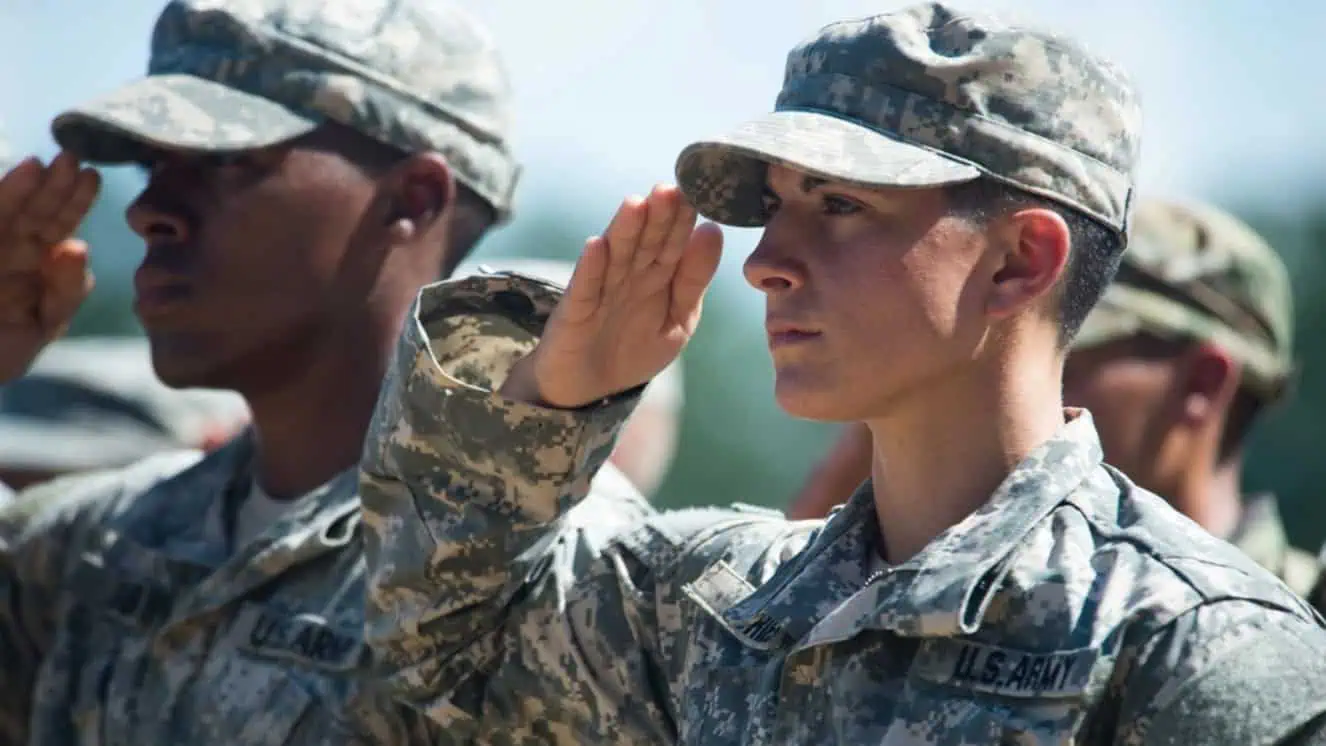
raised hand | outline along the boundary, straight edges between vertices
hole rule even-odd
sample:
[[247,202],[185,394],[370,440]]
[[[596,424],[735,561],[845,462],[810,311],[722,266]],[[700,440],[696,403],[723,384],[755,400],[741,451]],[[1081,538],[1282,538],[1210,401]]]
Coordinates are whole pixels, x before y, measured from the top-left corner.
[[575,408],[635,387],[649,380],[675,359],[698,327],[704,294],[716,271],[721,253],[722,234],[715,224],[696,225],[697,215],[674,186],[658,186],[644,199],[635,196],[624,201],[604,234],[588,240],[561,303],[554,312],[536,349],[516,366],[501,390],[505,396],[561,408]]
[[63,152],[47,167],[35,158],[24,160],[0,178],[0,384],[24,373],[43,346],[62,334],[94,284],[87,267],[87,245],[72,236],[88,212],[99,191],[100,181],[96,170],[80,168],[76,158]]

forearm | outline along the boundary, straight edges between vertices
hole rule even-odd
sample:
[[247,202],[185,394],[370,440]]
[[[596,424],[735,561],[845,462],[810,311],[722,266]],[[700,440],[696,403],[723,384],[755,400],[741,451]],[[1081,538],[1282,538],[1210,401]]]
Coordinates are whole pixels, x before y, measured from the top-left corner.
[[532,590],[539,582],[569,587],[578,573],[557,560],[567,547],[588,546],[593,533],[640,518],[648,505],[620,479],[598,487],[594,515],[571,521],[567,515],[587,496],[635,399],[628,397],[580,411],[563,411],[515,401],[496,393],[513,365],[533,345],[538,326],[557,296],[532,284],[519,286],[535,315],[508,325],[497,321],[480,296],[492,280],[477,279],[428,287],[421,294],[417,322],[407,328],[380,398],[362,464],[362,492],[368,579],[366,634],[384,678],[398,696],[426,708],[467,678],[489,672],[514,625],[513,614],[537,613],[535,600],[556,603],[558,593],[541,597]]

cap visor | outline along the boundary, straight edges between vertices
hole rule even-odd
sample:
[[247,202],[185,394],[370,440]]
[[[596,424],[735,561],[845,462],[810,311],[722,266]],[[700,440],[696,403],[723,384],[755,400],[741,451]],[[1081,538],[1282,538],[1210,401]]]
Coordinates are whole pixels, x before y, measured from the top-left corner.
[[11,469],[48,470],[85,470],[125,466],[153,454],[173,450],[184,450],[183,446],[148,434],[113,430],[100,431],[69,424],[58,424],[13,417],[0,417],[0,466]]
[[1132,337],[1143,331],[1146,325],[1139,316],[1120,307],[1111,302],[1107,291],[1106,295],[1090,312],[1070,345],[1072,350],[1081,350]]
[[112,164],[141,160],[148,150],[227,152],[250,150],[285,142],[312,131],[320,122],[297,114],[275,102],[204,79],[186,75],[152,75],[129,84],[107,96],[58,115],[52,122],[52,134],[58,145],[88,162]]
[[725,136],[695,143],[682,150],[676,165],[678,185],[701,214],[716,222],[739,227],[754,227],[765,223],[763,199],[767,164],[777,164],[832,181],[867,187],[920,188],[970,182],[982,174],[976,167],[945,154],[903,142],[877,130],[825,113],[802,111],[777,111],[745,124]]

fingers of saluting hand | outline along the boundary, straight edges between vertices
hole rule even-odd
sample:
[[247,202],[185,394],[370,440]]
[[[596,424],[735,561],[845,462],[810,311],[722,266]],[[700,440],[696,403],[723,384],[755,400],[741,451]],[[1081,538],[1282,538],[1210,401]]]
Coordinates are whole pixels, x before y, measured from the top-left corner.
[[0,234],[34,240],[38,244],[51,244],[71,236],[92,206],[100,187],[100,177],[95,169],[79,167],[76,157],[66,152],[57,156],[48,167],[35,158],[26,159],[11,169],[0,180]]
[[672,321],[689,331],[694,331],[698,323],[704,294],[715,276],[720,262],[723,238],[721,229],[713,223],[706,223],[688,231],[679,256],[680,260],[673,275],[670,307],[672,314]]
[[638,196],[632,196],[625,199],[603,235],[608,251],[606,274],[603,285],[603,293],[610,293],[620,287],[626,280],[647,219],[648,210],[646,201]]

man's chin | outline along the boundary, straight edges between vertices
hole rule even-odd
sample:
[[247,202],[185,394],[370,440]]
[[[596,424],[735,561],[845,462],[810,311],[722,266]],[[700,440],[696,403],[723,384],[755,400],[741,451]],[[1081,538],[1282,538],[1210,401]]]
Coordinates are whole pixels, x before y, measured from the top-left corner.
[[167,386],[173,388],[220,388],[212,380],[215,366],[210,364],[210,353],[214,351],[207,346],[196,344],[181,334],[154,334],[148,333],[153,368],[159,380]]

